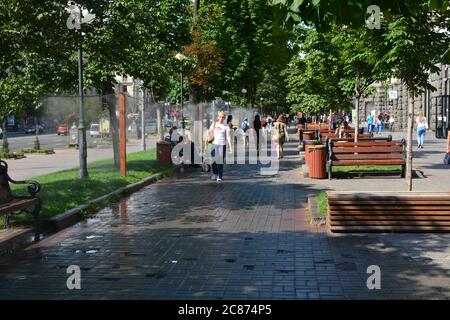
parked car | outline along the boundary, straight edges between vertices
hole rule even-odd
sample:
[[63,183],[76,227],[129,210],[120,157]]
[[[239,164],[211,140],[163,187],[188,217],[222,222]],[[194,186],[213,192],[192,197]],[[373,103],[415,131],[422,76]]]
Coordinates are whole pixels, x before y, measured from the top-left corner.
[[67,125],[63,124],[60,124],[57,128],[57,133],[58,137],[60,135],[68,135],[69,130],[68,129]]
[[26,127],[24,131],[25,131],[25,134],[33,133],[35,134],[37,130],[38,135],[39,134],[44,132],[44,126],[39,124],[35,125],[31,125]]
[[3,139],[3,131],[1,127],[0,130],[0,139]]
[[93,137],[101,137],[100,129],[100,125],[98,124],[91,124],[90,129],[90,136]]

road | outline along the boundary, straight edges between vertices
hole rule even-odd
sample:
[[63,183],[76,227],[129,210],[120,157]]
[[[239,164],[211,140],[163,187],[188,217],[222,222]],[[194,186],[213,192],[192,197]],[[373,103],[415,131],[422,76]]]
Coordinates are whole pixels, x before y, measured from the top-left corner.
[[[25,180],[33,177],[50,173],[74,168],[79,166],[79,151],[74,148],[60,148],[55,150],[56,153],[51,155],[27,154],[27,158],[16,160],[7,160],[11,176],[16,180]],[[112,159],[113,157],[113,153],[112,146],[107,145],[96,148],[88,148],[87,153],[87,159],[88,163],[99,160]],[[127,153],[140,151],[140,141],[136,140],[129,140],[127,144]],[[157,136],[149,136],[146,141],[147,150],[154,148],[156,148]],[[68,137],[59,137],[63,139]]]
[[[35,134],[27,134],[14,132],[10,132],[8,135],[9,148],[11,152],[15,152],[19,151],[23,149],[32,148],[34,145],[35,138]],[[59,136],[55,133],[47,133],[43,134],[40,134],[39,137],[41,148],[63,149],[68,147],[69,140],[69,136]],[[88,133],[87,138],[88,147],[96,145],[103,142],[98,138],[91,138]],[[151,139],[147,143],[154,140],[150,136],[147,140]]]
[[[8,135],[8,139],[10,151],[15,152],[28,148],[33,148],[35,139],[35,134],[26,134],[22,133],[10,132]],[[47,133],[39,135],[39,140],[42,148],[52,148],[56,149],[68,147],[68,136],[59,136],[55,133]]]

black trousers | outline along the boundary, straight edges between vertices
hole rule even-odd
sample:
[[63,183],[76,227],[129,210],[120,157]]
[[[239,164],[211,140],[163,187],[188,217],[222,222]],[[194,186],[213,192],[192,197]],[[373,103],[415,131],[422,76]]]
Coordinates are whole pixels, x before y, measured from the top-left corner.
[[222,179],[223,175],[223,170],[225,159],[226,150],[226,146],[214,145],[214,147],[212,151],[212,156],[214,160],[213,164],[212,165],[213,173],[218,176],[218,178]]

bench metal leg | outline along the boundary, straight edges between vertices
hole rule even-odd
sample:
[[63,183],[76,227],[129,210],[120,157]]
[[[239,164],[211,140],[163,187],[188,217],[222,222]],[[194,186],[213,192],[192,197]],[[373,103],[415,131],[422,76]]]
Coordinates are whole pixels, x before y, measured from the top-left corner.
[[10,225],[9,220],[9,214],[7,214],[3,216],[3,222],[5,226],[5,227],[9,228]]
[[406,165],[402,165],[401,177],[404,178],[405,178],[406,172]]
[[35,207],[32,213],[33,216],[35,221],[35,234],[34,241],[38,241],[40,238],[41,229],[40,226],[40,219],[39,215],[41,210],[42,205],[42,201],[40,200],[38,204]]

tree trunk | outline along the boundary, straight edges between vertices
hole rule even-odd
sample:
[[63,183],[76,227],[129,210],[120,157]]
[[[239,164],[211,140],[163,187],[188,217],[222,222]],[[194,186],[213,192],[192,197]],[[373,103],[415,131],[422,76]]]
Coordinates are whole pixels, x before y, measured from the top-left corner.
[[406,178],[407,190],[412,192],[412,176],[413,154],[413,150],[412,146],[413,140],[414,116],[414,93],[410,93],[408,104],[407,135],[407,139],[406,172],[405,176]]
[[360,99],[361,95],[360,76],[359,68],[357,65],[356,68],[355,89],[355,110],[356,116],[355,114],[356,119],[354,119],[355,121],[355,125],[354,142],[356,143],[358,142],[359,124],[359,111]]
[[189,84],[189,101],[192,103],[197,104],[198,102],[198,88],[197,86],[192,84],[188,78]]
[[193,16],[194,18],[198,16],[198,12],[200,7],[200,0],[194,0],[194,9]]
[[2,151],[7,154],[9,154],[10,151],[9,150],[8,133],[7,128],[7,118],[5,115],[3,123],[3,136]]

